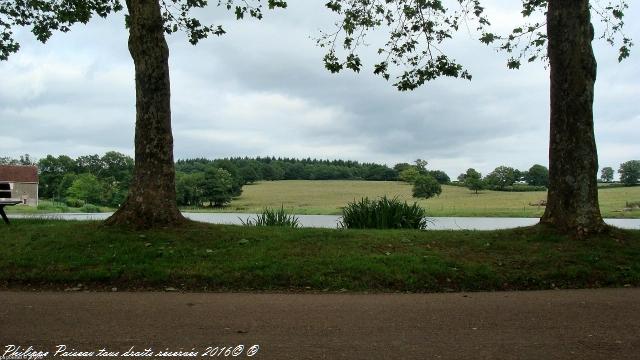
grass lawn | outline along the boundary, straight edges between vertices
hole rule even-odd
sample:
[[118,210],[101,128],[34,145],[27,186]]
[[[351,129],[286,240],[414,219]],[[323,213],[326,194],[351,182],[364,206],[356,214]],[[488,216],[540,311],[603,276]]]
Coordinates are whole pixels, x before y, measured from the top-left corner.
[[163,289],[167,287],[200,291],[246,290],[329,291],[403,291],[422,292],[433,291],[573,288],[615,286],[640,286],[640,231],[613,230],[609,235],[581,241],[564,238],[539,227],[499,231],[404,231],[265,228],[192,223],[182,228],[138,232],[103,227],[97,222],[17,220],[10,226],[0,226],[0,288],[42,288],[61,289],[81,283],[92,289]]
[[[244,187],[243,194],[228,206],[224,211],[258,212],[266,206],[279,208],[282,204],[294,214],[341,214],[341,208],[351,201],[365,197],[374,198],[384,195],[390,197],[397,196],[409,202],[417,201],[411,195],[411,185],[401,182],[347,181],[316,181],[293,180],[285,181],[262,182]],[[418,200],[419,204],[427,209],[429,216],[477,216],[500,217],[540,217],[544,211],[544,207],[530,206],[529,203],[535,203],[546,198],[546,192],[510,192],[482,191],[477,195],[465,188],[445,185],[441,196],[427,200]],[[630,212],[621,212],[627,201],[640,201],[640,187],[621,187],[599,190],[599,195],[601,210],[604,217],[623,218],[640,218],[640,211]]]

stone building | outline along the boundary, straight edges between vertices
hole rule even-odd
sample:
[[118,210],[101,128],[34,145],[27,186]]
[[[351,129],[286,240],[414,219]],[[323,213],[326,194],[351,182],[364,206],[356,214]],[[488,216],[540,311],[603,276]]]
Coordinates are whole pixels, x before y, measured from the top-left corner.
[[23,205],[38,206],[38,170],[36,166],[1,165],[0,166],[0,183],[9,183],[11,191],[11,199],[21,200]]

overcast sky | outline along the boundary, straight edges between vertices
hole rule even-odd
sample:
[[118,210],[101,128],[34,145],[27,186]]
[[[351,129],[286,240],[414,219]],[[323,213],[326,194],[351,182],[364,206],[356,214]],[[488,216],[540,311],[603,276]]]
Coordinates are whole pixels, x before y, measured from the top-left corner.
[[[291,0],[287,10],[269,11],[262,21],[235,22],[229,14],[212,6],[208,11],[229,33],[223,37],[206,40],[193,47],[181,35],[169,37],[175,158],[247,156],[308,157],[387,163],[411,162],[417,158],[428,159],[430,168],[445,170],[452,178],[472,166],[484,174],[501,164],[525,170],[536,163],[547,166],[549,119],[548,71],[540,64],[527,65],[517,71],[506,69],[506,56],[478,43],[474,34],[463,33],[447,50],[471,70],[473,81],[447,79],[434,81],[413,92],[398,92],[386,81],[370,73],[375,58],[364,59],[366,70],[357,75],[349,72],[330,74],[322,65],[323,49],[316,47],[313,39],[321,29],[330,30],[335,19],[323,5],[324,1]],[[6,62],[0,62],[0,156],[16,157],[27,152],[37,159],[48,154],[86,155],[114,150],[133,155],[135,97],[133,64],[128,52],[123,13],[104,19],[95,19],[86,26],[75,26],[69,34],[57,34],[45,45],[38,43],[28,31],[17,31],[22,48]],[[598,40],[594,44],[598,65],[594,111],[600,165],[617,168],[622,161],[640,158],[640,47],[633,48],[631,58],[618,65],[617,50]],[[516,1],[488,1],[494,24],[505,29],[520,20]],[[626,33],[640,44],[640,4],[635,2],[626,13]]]

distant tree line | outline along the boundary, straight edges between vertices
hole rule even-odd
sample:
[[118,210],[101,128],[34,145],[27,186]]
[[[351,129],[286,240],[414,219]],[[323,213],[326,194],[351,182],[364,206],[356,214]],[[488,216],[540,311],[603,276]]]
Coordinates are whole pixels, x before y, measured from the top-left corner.
[[461,174],[457,177],[458,183],[477,193],[481,190],[485,189],[499,191],[539,191],[546,190],[549,184],[549,170],[545,167],[536,163],[528,171],[523,171],[507,166],[498,166],[491,172],[483,177],[481,173],[470,167],[466,172]]
[[[543,190],[547,188],[549,184],[549,170],[542,165],[536,164],[526,171],[523,171],[505,166],[500,166],[495,169],[484,177],[473,168],[469,168],[466,172],[459,175],[457,179],[459,184],[467,187],[471,190],[477,192],[484,189],[500,191],[532,191]],[[631,160],[621,164],[618,171],[620,178],[620,183],[626,186],[632,186],[640,184],[640,160]],[[601,168],[600,181],[604,183],[612,183],[614,179],[614,170],[610,167]]]
[[237,172],[244,180],[248,184],[258,181],[293,180],[356,180],[389,181],[398,180],[398,172],[388,166],[372,163],[361,163],[356,161],[305,159],[266,157],[249,158],[245,157],[237,157],[214,160],[202,159],[196,159],[180,160],[176,162],[177,171],[188,172],[205,164],[224,164],[224,168],[233,173]]
[[[418,158],[413,164],[399,163],[392,168],[377,163],[361,163],[356,161],[283,158],[269,157],[237,157],[212,160],[201,158],[181,160],[176,161],[176,188],[178,204],[182,206],[223,206],[242,193],[243,186],[259,181],[292,180],[344,180],[403,181],[413,185],[413,196],[421,198],[429,198],[441,194],[441,185],[452,183],[448,175],[442,170],[427,169],[428,162]],[[116,207],[120,205],[126,197],[132,177],[134,161],[131,157],[111,150],[103,155],[87,155],[74,158],[64,155],[57,156],[49,155],[37,161],[26,154],[17,159],[0,156],[0,165],[38,165],[40,180],[39,191],[40,197],[66,202],[70,206],[78,207],[87,204]],[[549,182],[549,172],[546,167],[537,164],[525,171],[501,165],[485,176],[472,168],[459,175],[453,184],[466,187],[475,192],[486,189],[500,191],[522,191],[545,190]],[[618,171],[621,183],[630,186],[640,183],[640,160],[631,160],[621,164]],[[601,170],[601,182],[613,182],[614,170],[609,166]]]

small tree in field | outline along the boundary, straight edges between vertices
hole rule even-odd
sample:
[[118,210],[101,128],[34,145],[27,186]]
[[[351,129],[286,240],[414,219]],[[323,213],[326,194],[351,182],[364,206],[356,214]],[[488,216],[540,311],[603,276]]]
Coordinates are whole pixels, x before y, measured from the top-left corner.
[[429,175],[421,175],[414,179],[414,184],[412,192],[413,197],[427,199],[431,198],[435,196],[439,196],[442,192],[441,186],[436,179]]
[[613,168],[609,167],[605,167],[601,169],[601,175],[600,177],[602,182],[609,183],[613,181],[614,176],[614,172]]
[[486,183],[483,179],[474,177],[468,177],[466,178],[465,179],[465,186],[470,190],[475,191],[475,194],[478,194],[479,191],[485,189],[486,187]]

